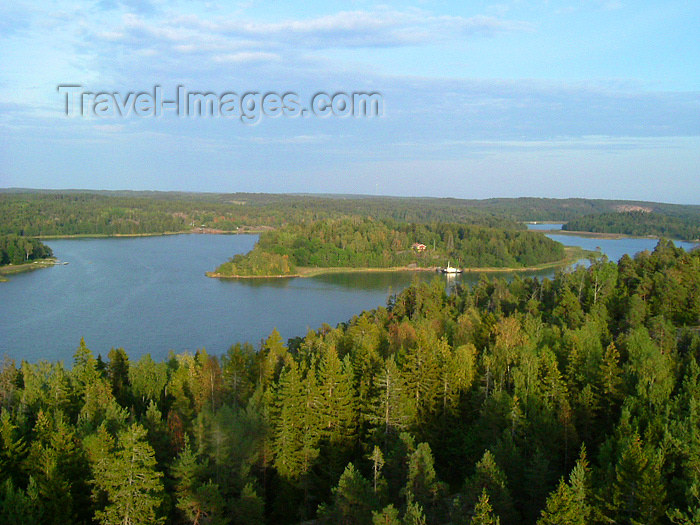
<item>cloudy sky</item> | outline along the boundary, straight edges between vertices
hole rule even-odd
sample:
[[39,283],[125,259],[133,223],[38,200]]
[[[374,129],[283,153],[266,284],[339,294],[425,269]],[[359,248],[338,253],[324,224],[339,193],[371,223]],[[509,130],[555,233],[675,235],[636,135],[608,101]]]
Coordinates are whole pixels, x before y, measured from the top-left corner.
[[[0,187],[188,190],[193,191],[324,192],[465,197],[524,196],[622,198],[700,204],[700,3],[684,1],[547,0],[488,2],[448,1],[255,1],[227,2],[104,0],[90,2],[14,1],[0,4]],[[296,92],[304,106],[316,92],[380,92],[384,99],[382,118],[263,117],[253,126],[236,119],[179,117],[167,110],[161,117],[65,116],[65,98],[56,89],[63,84],[80,85],[83,91],[127,94],[161,87],[165,98],[173,98],[179,84],[194,92]]]

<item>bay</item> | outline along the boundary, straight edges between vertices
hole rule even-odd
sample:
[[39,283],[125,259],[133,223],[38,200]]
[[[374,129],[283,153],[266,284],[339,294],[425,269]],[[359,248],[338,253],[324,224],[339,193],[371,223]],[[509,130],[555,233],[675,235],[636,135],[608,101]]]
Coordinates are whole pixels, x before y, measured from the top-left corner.
[[[195,351],[201,347],[214,354],[222,354],[235,342],[250,342],[257,346],[276,327],[284,339],[300,336],[324,323],[334,326],[363,311],[385,305],[390,296],[408,286],[413,279],[430,280],[437,276],[431,272],[387,272],[326,274],[312,278],[233,280],[210,279],[204,274],[232,255],[249,251],[258,239],[256,235],[174,235],[136,238],[66,239],[46,241],[58,258],[70,264],[10,276],[9,282],[0,283],[0,356],[7,355],[18,361],[63,360],[68,366],[82,336],[95,354],[106,355],[112,347],[123,347],[133,360],[148,352],[155,359],[163,359],[171,351]],[[567,235],[549,234],[554,240],[594,250],[598,247],[614,261],[624,254],[654,248],[656,241],[652,239],[596,239]],[[476,283],[480,274],[466,273],[447,282]],[[520,274],[551,277],[553,270]],[[514,274],[498,273],[508,279]],[[682,243],[687,249],[694,245]]]

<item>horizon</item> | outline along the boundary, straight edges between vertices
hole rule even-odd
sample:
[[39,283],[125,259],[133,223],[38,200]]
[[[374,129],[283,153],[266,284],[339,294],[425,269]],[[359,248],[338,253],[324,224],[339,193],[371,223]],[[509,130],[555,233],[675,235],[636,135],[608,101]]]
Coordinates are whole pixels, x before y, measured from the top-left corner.
[[56,188],[0,187],[0,193],[32,193],[36,192],[69,193],[150,193],[195,195],[261,195],[292,196],[322,198],[330,198],[339,197],[352,198],[425,199],[468,201],[506,200],[530,199],[553,200],[575,200],[620,202],[644,204],[663,204],[683,206],[700,207],[700,204],[685,202],[661,201],[619,198],[591,198],[574,196],[564,197],[553,197],[526,195],[511,197],[498,196],[481,198],[474,198],[447,196],[425,195],[374,194],[356,193],[299,192],[249,191],[206,191],[136,189],[120,188],[116,189],[96,188]]

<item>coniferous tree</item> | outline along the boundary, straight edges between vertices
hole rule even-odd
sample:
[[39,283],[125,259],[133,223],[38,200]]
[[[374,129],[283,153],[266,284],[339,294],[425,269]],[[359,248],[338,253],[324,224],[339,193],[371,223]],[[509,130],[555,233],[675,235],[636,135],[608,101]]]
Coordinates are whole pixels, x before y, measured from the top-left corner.
[[133,424],[119,434],[116,447],[101,456],[93,466],[95,490],[104,493],[107,503],[105,508],[96,511],[95,518],[105,525],[162,523],[164,519],[160,514],[159,509],[163,501],[163,486],[161,480],[162,474],[155,469],[156,464],[153,448],[145,441],[146,431],[139,424]]
[[494,515],[493,510],[489,501],[489,496],[485,488],[484,488],[474,508],[473,515],[469,523],[471,525],[500,525],[500,521],[499,517]]
[[497,465],[493,454],[487,450],[476,466],[476,472],[465,482],[466,509],[473,508],[483,491],[487,493],[490,501],[495,513],[506,523],[513,523],[515,512],[514,514],[513,502],[510,491],[508,487],[506,477],[501,468]]
[[555,492],[550,495],[537,525],[586,525],[591,522],[592,513],[590,487],[590,474],[585,451],[583,447],[580,457],[570,475],[568,485],[562,477]]
[[372,525],[402,525],[402,522],[399,518],[399,511],[391,504],[380,511],[373,511],[372,516]]
[[363,525],[372,522],[372,513],[377,509],[377,502],[374,496],[371,485],[355,468],[353,464],[349,463],[339,480],[337,487],[333,489],[333,495],[331,505],[319,509],[319,513],[324,523],[350,525]]
[[403,490],[404,495],[409,502],[413,501],[421,506],[424,510],[432,508],[438,496],[441,488],[439,482],[437,481],[432,453],[428,443],[420,443],[410,457],[408,465],[408,474],[406,484]]
[[15,487],[11,479],[7,479],[0,487],[0,522],[15,525],[33,525],[41,523],[41,508],[39,500],[38,490],[32,478],[26,491]]
[[649,451],[645,451],[639,437],[635,433],[623,452],[615,469],[615,480],[613,484],[611,498],[608,504],[609,515],[618,522],[655,524],[666,513],[666,489],[661,474],[657,457],[649,457]]
[[264,502],[251,483],[247,483],[244,487],[239,497],[236,501],[234,507],[235,523],[239,525],[256,525],[264,522]]

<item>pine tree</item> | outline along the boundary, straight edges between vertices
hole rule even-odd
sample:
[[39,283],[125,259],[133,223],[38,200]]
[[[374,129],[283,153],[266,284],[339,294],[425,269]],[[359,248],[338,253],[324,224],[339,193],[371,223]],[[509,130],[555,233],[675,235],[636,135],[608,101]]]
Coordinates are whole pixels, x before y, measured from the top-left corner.
[[400,373],[393,358],[389,356],[377,382],[377,388],[378,394],[373,407],[371,418],[375,431],[386,447],[389,437],[394,436],[406,428],[414,413],[415,407],[411,401],[405,397],[405,387]]
[[318,372],[319,384],[320,405],[318,410],[321,424],[321,436],[326,442],[335,447],[351,445],[354,437],[356,422],[355,394],[352,386],[352,368],[349,360],[341,362],[334,347],[326,349],[321,359]]
[[285,365],[290,363],[291,359],[289,355],[288,350],[284,345],[281,337],[276,327],[267,339],[258,355],[260,375],[259,374],[260,381],[263,386],[268,386],[278,377]]
[[311,409],[317,413],[320,437],[322,447],[321,454],[324,459],[322,467],[327,475],[327,480],[338,479],[349,459],[349,455],[355,445],[357,438],[356,434],[357,420],[355,391],[352,384],[353,378],[350,362],[347,356],[343,363],[339,360],[334,346],[325,350],[320,361],[318,371],[318,406]]
[[125,431],[120,432],[116,449],[100,458],[97,463],[93,465],[95,490],[104,493],[108,502],[105,508],[96,511],[95,518],[105,525],[131,525],[161,523],[165,520],[159,516],[159,508],[162,504],[163,487],[160,479],[163,475],[155,469],[156,463],[153,450],[145,440],[146,430],[135,422]]
[[247,483],[244,487],[239,498],[236,501],[234,509],[235,521],[236,525],[257,525],[264,522],[264,501],[257,493],[251,483]]
[[414,501],[420,505],[424,509],[431,509],[440,491],[440,485],[437,479],[434,467],[434,462],[431,449],[428,443],[420,443],[409,459],[407,482],[403,490],[404,495],[408,501]]
[[420,326],[417,332],[417,342],[415,347],[407,349],[402,359],[401,375],[406,398],[412,403],[416,410],[416,421],[423,421],[433,409],[441,387],[439,365],[437,356],[449,352],[449,348],[445,339],[438,339],[432,329],[427,326]]
[[372,525],[402,525],[402,522],[399,518],[399,512],[394,506],[390,504],[380,512],[375,510],[372,514]]
[[493,510],[489,501],[489,496],[485,488],[484,488],[479,499],[474,508],[473,515],[470,521],[470,525],[500,525],[500,518],[494,515]]
[[272,420],[274,435],[272,446],[272,451],[274,455],[274,460],[273,464],[278,474],[288,480],[297,480],[303,470],[303,449],[304,445],[301,433],[301,416],[303,409],[303,393],[297,365],[293,364],[281,372],[279,382],[275,394],[275,408]]
[[210,480],[204,481],[206,465],[201,465],[187,443],[185,448],[173,466],[173,476],[177,482],[175,487],[177,498],[176,506],[192,524],[221,524],[226,523],[224,509],[224,501],[219,486]]
[[203,349],[196,353],[196,377],[192,384],[193,396],[197,410],[201,411],[204,407],[208,407],[214,410],[219,406],[222,392],[222,375],[218,360],[215,356],[209,356],[206,351]]
[[424,513],[423,508],[418,502],[413,501],[409,501],[407,504],[406,510],[404,514],[403,521],[403,525],[426,525],[427,521]]
[[0,481],[15,478],[19,478],[22,468],[22,463],[27,452],[27,447],[24,440],[20,435],[18,426],[13,421],[9,411],[3,410],[0,415]]
[[607,420],[611,422],[615,410],[623,396],[623,390],[622,369],[620,366],[620,355],[614,343],[611,342],[608,346],[603,357],[600,374],[602,398],[606,400],[605,407]]
[[466,501],[470,508],[477,501],[480,494],[485,490],[488,495],[495,512],[506,523],[512,523],[515,515],[514,513],[513,502],[507,483],[506,476],[497,464],[493,455],[488,449],[476,466],[476,471],[473,476],[469,478],[465,484],[465,493],[467,497]]
[[30,485],[26,491],[15,487],[11,479],[7,479],[0,487],[0,523],[11,525],[33,525],[41,523],[40,514],[42,509],[39,502],[38,491],[33,480],[30,480]]
[[464,344],[451,351],[446,345],[440,345],[438,357],[440,361],[440,396],[443,415],[452,414],[457,410],[460,394],[467,391],[471,386],[476,374],[476,361],[477,351],[473,344]]
[[227,353],[222,358],[222,377],[224,390],[228,396],[232,397],[234,401],[240,405],[244,405],[248,400],[254,391],[257,375],[250,374],[254,368],[254,362],[256,358],[256,354],[254,348],[248,344],[242,345],[239,343],[230,348]]
[[537,523],[539,525],[585,525],[591,522],[592,508],[590,504],[590,471],[586,457],[585,447],[582,447],[581,454],[575,466],[570,475],[568,485],[561,479],[557,488],[547,499],[546,508],[542,510],[541,516]]
[[610,515],[616,520],[627,523],[641,523],[650,524],[655,523],[666,513],[666,491],[664,481],[659,469],[659,459],[654,457],[650,459],[649,452],[644,450],[639,436],[635,434],[632,438],[623,452],[615,469],[615,479],[612,489],[611,500],[607,507]]
[[123,348],[116,349],[112,348],[108,354],[109,362],[107,368],[107,373],[112,389],[113,395],[122,406],[127,406],[129,403],[129,360],[127,355]]
[[61,524],[72,520],[81,521],[89,519],[89,494],[87,483],[89,476],[89,468],[82,449],[78,446],[74,428],[66,422],[61,412],[55,412],[53,418],[41,413],[35,425],[36,438],[32,443],[26,464],[36,485],[42,511],[41,522]]
[[373,482],[373,490],[376,495],[378,493],[379,483],[381,476],[381,471],[384,465],[384,458],[381,449],[375,445],[373,450],[368,459],[372,462]]
[[377,501],[373,493],[371,485],[355,468],[350,462],[341,476],[337,486],[333,490],[332,505],[328,507],[323,506],[319,510],[319,515],[324,523],[350,525],[364,525],[372,522],[372,513],[377,507]]
[[75,352],[73,360],[73,367],[71,371],[71,377],[73,385],[73,391],[76,397],[81,397],[86,387],[96,381],[100,375],[97,369],[97,362],[92,353],[86,346],[84,338],[81,338],[78,350]]

